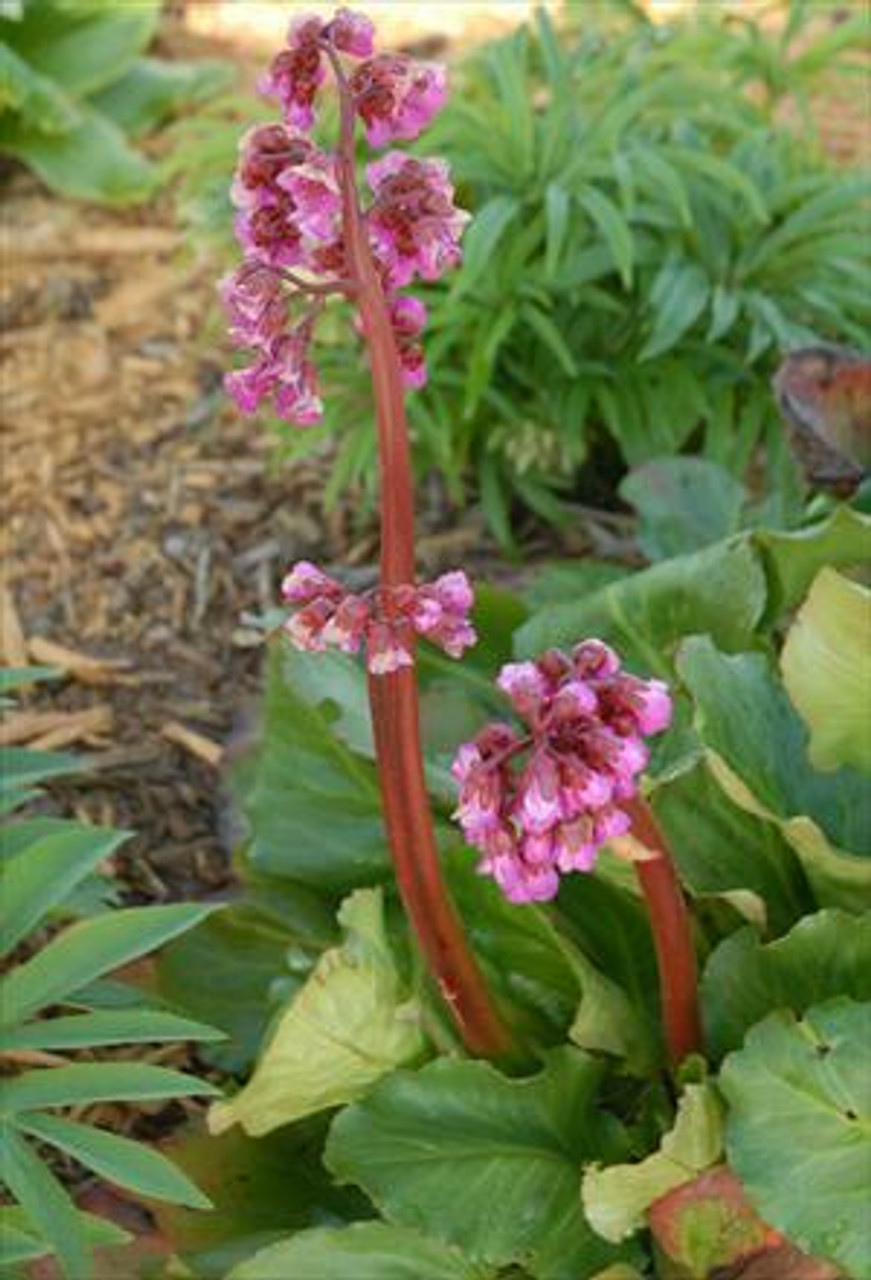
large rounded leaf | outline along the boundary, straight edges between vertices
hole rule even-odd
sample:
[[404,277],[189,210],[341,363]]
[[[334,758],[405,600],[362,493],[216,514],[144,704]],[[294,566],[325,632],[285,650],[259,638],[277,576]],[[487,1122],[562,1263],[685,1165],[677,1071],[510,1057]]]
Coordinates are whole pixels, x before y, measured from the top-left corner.
[[408,1230],[375,1222],[356,1224],[343,1229],[321,1228],[303,1232],[260,1251],[232,1271],[228,1280],[316,1280],[470,1280],[488,1280],[494,1273],[471,1265],[454,1249]]
[[705,636],[694,636],[683,643],[678,660],[679,673],[696,705],[696,726],[707,750],[707,760],[717,781],[737,805],[777,823],[798,854],[820,904],[856,911],[871,902],[871,799],[865,778],[848,767],[824,774],[814,770],[807,757],[807,731],[765,657],[758,653],[724,654]]
[[871,772],[871,591],[829,568],[820,571],[788,634],[780,659],[786,689],[810,732],[809,757],[816,767],[826,770],[848,765]]
[[871,1055],[871,1005],[841,999],[813,1007],[799,1023],[791,1014],[776,1013],[750,1031],[744,1048],[727,1058],[721,1074],[722,1087],[730,1106],[726,1135],[728,1157],[760,1215],[802,1248],[837,1262],[855,1280],[871,1275],[871,1216],[868,1212],[868,1192],[871,1181],[871,1098],[867,1068]]
[[701,981],[701,1001],[704,1014],[708,1052],[716,1058],[741,1046],[747,1030],[776,1009],[788,1009],[799,1015],[813,1005],[843,994],[859,1000],[871,999],[871,912],[859,917],[841,911],[829,910],[804,917],[787,935],[764,945],[753,928],[742,929],[725,939],[709,957]]
[[475,1261],[502,1266],[516,1261],[542,1280],[573,1280],[593,1273],[614,1257],[614,1251],[595,1237],[580,1210],[581,1167],[591,1159],[610,1161],[626,1155],[625,1138],[617,1123],[596,1108],[596,1094],[603,1068],[579,1050],[555,1051],[544,1071],[529,1079],[509,1079],[484,1062],[438,1060],[416,1073],[398,1072],[385,1079],[367,1098],[346,1109],[334,1122],[326,1151],[327,1164],[339,1180],[359,1183],[392,1222],[422,1230],[457,1246]]

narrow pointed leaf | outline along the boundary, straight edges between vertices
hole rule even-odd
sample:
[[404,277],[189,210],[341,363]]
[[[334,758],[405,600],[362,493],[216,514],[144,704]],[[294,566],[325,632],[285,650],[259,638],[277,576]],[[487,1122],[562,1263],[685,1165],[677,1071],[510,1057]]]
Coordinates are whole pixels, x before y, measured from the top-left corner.
[[135,1101],[200,1095],[215,1096],[221,1092],[214,1085],[177,1071],[150,1065],[126,1062],[78,1063],[69,1066],[29,1071],[0,1083],[0,1115],[7,1116],[48,1107],[70,1106],[107,1101]]
[[127,838],[126,833],[67,823],[64,828],[46,837],[5,862],[0,873],[2,878],[3,916],[0,922],[0,953],[8,952],[37,925],[44,915],[67,898],[75,887],[102,861],[106,859]]
[[0,1016],[5,1024],[14,1024],[47,1005],[58,1003],[66,996],[99,977],[153,950],[209,915],[213,908],[192,904],[121,909],[109,915],[78,923],[57,936],[39,953],[0,982]]
[[146,1197],[193,1208],[208,1209],[211,1203],[182,1172],[162,1154],[128,1138],[54,1115],[34,1115],[20,1118],[18,1127],[27,1133],[60,1149],[106,1180]]
[[9,1126],[0,1124],[0,1171],[2,1179],[31,1221],[56,1252],[61,1270],[66,1280],[79,1280],[90,1275],[90,1256],[82,1218],[65,1190],[23,1138]]
[[0,1052],[12,1049],[30,1049],[56,1050],[122,1044],[174,1042],[187,1040],[201,1042],[219,1041],[225,1038],[225,1033],[202,1023],[161,1010],[137,1009],[129,1011],[101,1011],[77,1015],[49,1018],[11,1028],[0,1028]]

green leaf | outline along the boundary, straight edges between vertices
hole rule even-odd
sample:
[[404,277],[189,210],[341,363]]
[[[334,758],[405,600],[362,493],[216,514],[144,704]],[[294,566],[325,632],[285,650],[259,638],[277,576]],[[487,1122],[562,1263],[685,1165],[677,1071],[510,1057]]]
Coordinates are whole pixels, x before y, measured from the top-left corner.
[[344,722],[343,703],[322,684],[316,701],[311,700],[304,680],[312,665],[297,661],[308,656],[275,650],[269,664],[262,734],[255,754],[236,771],[242,802],[253,832],[249,855],[252,867],[260,873],[283,877],[336,893],[382,878],[388,867],[379,791],[374,766],[347,747],[333,729]]
[[770,620],[800,603],[804,598],[818,572],[825,567],[842,568],[864,564],[871,560],[871,517],[841,505],[825,520],[808,528],[786,533],[781,532],[759,531],[752,536],[764,559],[770,582],[770,601],[766,616]]
[[405,1228],[375,1222],[354,1224],[342,1229],[319,1228],[300,1233],[259,1252],[231,1272],[227,1280],[286,1280],[291,1276],[296,1280],[371,1280],[485,1280],[496,1273],[472,1265],[456,1250]]
[[163,1155],[125,1137],[54,1115],[20,1117],[18,1127],[26,1133],[63,1151],[104,1179],[146,1197],[201,1209],[211,1208],[209,1200],[201,1194],[194,1184]]
[[211,1200],[214,1210],[207,1214],[164,1204],[155,1209],[159,1227],[172,1241],[175,1250],[200,1280],[226,1280],[228,1249],[234,1261],[291,1232],[329,1222],[335,1225],[372,1212],[360,1193],[336,1189],[323,1167],[321,1157],[325,1126],[320,1117],[291,1125],[255,1140],[248,1137],[238,1128],[217,1138],[197,1128],[179,1132],[163,1150]]
[[824,770],[848,765],[871,773],[871,614],[871,591],[828,568],[819,572],[805,601],[790,628],[780,657],[785,688],[810,733],[808,755],[812,764]]
[[194,106],[230,85],[233,77],[229,64],[215,61],[169,62],[153,58],[139,58],[126,73],[92,98],[94,108],[130,136],[135,137],[153,130],[181,107]]
[[249,1083],[230,1100],[216,1104],[209,1114],[210,1130],[218,1135],[237,1122],[253,1137],[266,1133],[279,1126],[355,1098],[388,1071],[421,1055],[424,1045],[416,1009],[404,993],[386,935],[381,890],[359,890],[344,902],[338,917],[346,936],[342,946],[324,953],[311,976],[280,1017]]
[[0,42],[0,111],[12,111],[22,116],[44,133],[61,133],[73,127],[79,118],[77,107],[56,82],[40,74],[6,44]]
[[692,262],[672,262],[665,265],[653,287],[650,299],[654,314],[654,321],[651,333],[638,355],[640,362],[654,359],[675,347],[700,316],[708,301],[710,293],[709,281],[701,267]]
[[[766,580],[758,558],[746,538],[737,537],[699,552],[670,560],[611,584],[587,598],[545,609],[535,614],[515,635],[518,656],[533,656],[552,646],[570,646],[589,636],[601,637],[649,672],[667,674],[672,651],[681,637],[694,632],[709,632],[728,651],[750,645],[766,604]],[[729,600],[729,609],[724,609],[723,600]]]
[[600,191],[593,186],[584,190],[578,197],[578,201],[588,214],[608,245],[624,288],[628,290],[632,288],[634,258],[633,236],[628,223],[618,207]]
[[722,941],[707,961],[700,985],[708,1048],[715,1058],[740,1047],[749,1028],[774,1010],[790,1010],[800,1016],[812,1005],[840,994],[860,1000],[871,999],[871,913],[858,917],[836,910],[826,910],[803,918],[786,936],[764,944],[753,929],[743,929]]
[[114,205],[136,204],[145,200],[155,191],[156,173],[151,164],[129,146],[122,132],[111,121],[83,105],[79,124],[62,134],[44,134],[27,126],[8,121],[0,123],[0,151],[24,162],[53,190],[62,195]]
[[550,280],[555,278],[567,232],[569,227],[570,205],[570,198],[564,189],[557,183],[553,182],[548,184],[545,197],[546,237],[545,274]]
[[31,1148],[9,1125],[1,1124],[0,1129],[0,1153],[2,1157],[2,1179],[30,1220],[56,1253],[62,1274],[69,1280],[78,1280],[91,1274],[90,1257],[83,1220],[64,1189]]
[[[17,1206],[5,1205],[0,1207],[0,1267],[9,1267],[20,1262],[31,1261],[54,1252],[52,1242],[38,1234],[24,1210]],[[80,1211],[78,1215],[86,1238],[90,1243],[109,1246],[120,1246],[131,1242],[132,1236],[106,1219]]]
[[571,1280],[604,1266],[614,1256],[591,1232],[580,1211],[579,1187],[581,1163],[592,1158],[616,1159],[626,1148],[618,1123],[597,1109],[594,1099],[604,1070],[579,1050],[562,1049],[551,1054],[543,1072],[526,1080],[507,1079],[486,1062],[437,1060],[415,1073],[398,1071],[379,1084],[367,1098],[348,1107],[333,1123],[326,1151],[327,1165],[339,1180],[359,1183],[393,1224],[412,1227],[459,1247],[473,1261],[498,1266],[519,1263],[541,1280]]
[[331,907],[300,886],[273,880],[262,887],[249,888],[242,900],[211,916],[164,948],[157,961],[159,991],[172,1005],[223,1030],[228,1038],[224,1043],[200,1052],[202,1056],[225,1072],[246,1074],[255,1060],[271,1018],[303,984],[321,952],[336,941],[336,930]]
[[0,1082],[0,1115],[7,1116],[47,1107],[64,1106],[105,1101],[135,1101],[199,1095],[215,1096],[220,1092],[215,1086],[180,1072],[160,1067],[127,1062],[79,1063],[63,1067],[33,1070]]
[[521,205],[513,196],[501,195],[490,200],[476,212],[463,241],[463,266],[452,292],[454,299],[466,292],[488,268],[493,266],[495,253],[500,242],[509,225],[521,211]]
[[53,0],[46,0],[38,5],[27,5],[22,22],[4,32],[5,38],[23,58],[45,76],[63,86],[64,90],[76,97],[95,92],[123,75],[156,33],[160,16],[160,0],[138,0],[121,8],[103,5],[64,6]]
[[706,748],[708,762],[717,780],[735,804],[777,823],[796,850],[820,904],[859,910],[871,901],[871,830],[868,825],[868,790],[864,778],[848,768],[824,775],[814,771],[807,760],[807,733],[782,688],[775,683],[768,661],[760,654],[723,655],[707,637],[694,637],[683,644],[678,662],[679,674],[693,696],[696,708],[696,726]]
[[746,897],[752,910],[758,908],[755,921],[775,934],[785,932],[801,915],[814,909],[814,901],[797,855],[777,826],[731,803],[703,761],[677,777],[669,778],[654,790],[651,801],[657,817],[669,838],[682,883],[693,895],[716,895],[741,906]]
[[29,845],[15,857],[5,859],[0,873],[4,910],[3,918],[0,922],[0,953],[5,954],[30,932],[49,911],[66,900],[74,889],[98,864],[106,859],[127,838],[128,834],[69,822],[61,829]]
[[703,458],[677,457],[652,461],[635,469],[620,483],[619,492],[622,498],[635,508],[640,517],[639,540],[646,557],[654,561],[696,551],[737,531],[746,496],[743,487],[723,468]]
[[[848,1275],[868,1275],[871,1257],[867,1203],[868,1174],[871,1167],[871,1106],[866,1072],[871,1050],[871,1005],[841,999],[814,1006],[799,1023],[788,1013],[776,1013],[749,1032],[745,1047],[725,1060],[720,1083],[729,1105],[726,1136],[728,1158],[760,1216],[806,1251],[834,1260]],[[796,1185],[814,1189],[811,1195],[795,1196]]]
[[531,303],[523,307],[521,314],[567,376],[571,378],[577,377],[578,371],[574,357],[560,329],[550,315],[539,307]]
[[62,1002],[64,998],[102,974],[109,972],[154,949],[207,916],[215,908],[194,904],[180,904],[118,910],[108,915],[75,924],[53,939],[37,955],[0,980],[0,1013],[4,1025],[15,1024],[41,1008]]
[[75,757],[65,753],[41,751],[30,748],[0,747],[0,793],[14,792],[31,786],[44,780],[81,770],[83,764]]
[[664,1057],[653,941],[644,908],[637,895],[609,879],[609,858],[603,857],[593,875],[564,878],[553,915],[561,933],[574,944],[576,967],[583,997],[568,1035],[572,1041],[588,1049],[608,1052],[624,1058],[628,1069],[638,1075],[648,1074]]
[[673,1128],[665,1135],[657,1151],[638,1163],[591,1167],[585,1173],[582,1186],[583,1205],[588,1221],[604,1239],[617,1243],[644,1227],[646,1214],[653,1202],[674,1188],[688,1181],[717,1161],[722,1151],[724,1109],[715,1089],[710,1084],[688,1085],[680,1100]]
[[58,668],[33,666],[25,668],[6,668],[0,669],[0,693],[7,693],[19,688],[43,681],[57,679],[61,673]]
[[223,1039],[223,1033],[209,1026],[161,1010],[138,1009],[127,1012],[99,1012],[46,1019],[8,1029],[0,1027],[0,1052],[15,1049],[58,1050],[120,1044],[173,1042],[187,1040],[205,1042]]

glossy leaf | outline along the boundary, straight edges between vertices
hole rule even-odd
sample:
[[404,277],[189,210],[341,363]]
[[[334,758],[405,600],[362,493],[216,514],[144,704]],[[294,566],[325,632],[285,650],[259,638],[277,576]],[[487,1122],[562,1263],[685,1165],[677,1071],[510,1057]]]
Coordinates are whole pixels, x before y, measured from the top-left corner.
[[[708,632],[725,650],[736,650],[749,645],[766,606],[766,579],[757,557],[747,540],[739,537],[687,556],[679,557],[610,584],[585,599],[546,608],[535,614],[515,635],[518,656],[534,656],[551,646],[570,646],[592,635],[614,643],[626,656],[648,673],[666,674],[669,669],[668,659],[680,638],[696,632]],[[723,609],[723,600],[729,600],[729,609]]]
[[719,895],[728,900],[736,894],[751,894],[759,909],[758,923],[775,935],[786,930],[804,913],[814,910],[815,902],[796,852],[777,826],[733,803],[712,776],[706,763],[700,762],[680,776],[666,779],[651,795],[652,806],[669,839],[683,884],[693,895]]
[[230,1273],[228,1280],[285,1280],[292,1275],[295,1280],[373,1280],[488,1280],[496,1272],[471,1265],[457,1250],[405,1228],[377,1222],[356,1224],[342,1229],[321,1228],[303,1232],[261,1251]]
[[827,910],[802,918],[787,935],[764,944],[753,929],[743,929],[722,941],[708,959],[701,979],[701,997],[708,1049],[715,1058],[740,1047],[749,1028],[775,1010],[784,1009],[801,1016],[811,1005],[842,994],[858,1000],[871,1000],[871,912],[858,917],[836,910]]
[[249,886],[240,901],[209,917],[164,947],[157,961],[159,992],[174,1006],[225,1031],[226,1041],[202,1051],[207,1061],[232,1074],[247,1071],[256,1058],[271,1019],[305,981],[321,951],[335,942],[337,933],[330,905],[318,899],[308,890],[284,881],[272,881],[262,888]]
[[[868,1172],[871,1167],[871,1106],[866,1069],[871,1051],[871,1004],[839,999],[812,1007],[799,1023],[791,1014],[776,1013],[750,1031],[743,1049],[729,1056],[721,1072],[721,1085],[729,1106],[725,1140],[729,1159],[759,1215],[803,1249],[838,1263],[848,1275],[865,1275],[871,1263],[871,1242],[867,1211]],[[813,1189],[811,1194],[795,1196],[795,1186]]]
[[609,1248],[595,1238],[580,1212],[579,1192],[581,1164],[595,1158],[616,1159],[626,1147],[619,1125],[594,1106],[602,1068],[579,1050],[554,1051],[540,1075],[512,1081],[484,1062],[437,1060],[415,1073],[398,1071],[387,1078],[364,1100],[347,1108],[333,1123],[325,1157],[337,1179],[359,1183],[393,1224],[412,1226],[460,1248],[473,1261],[497,1266],[517,1262],[541,1280],[568,1280],[603,1267],[609,1259]]
[[324,953],[313,972],[277,1020],[261,1058],[248,1084],[230,1100],[214,1105],[209,1116],[210,1130],[217,1135],[238,1122],[251,1136],[259,1136],[289,1122],[354,1099],[387,1072],[422,1055],[424,1044],[416,1009],[403,990],[386,935],[380,890],[359,890],[344,902],[338,917],[346,936],[342,946]]
[[215,1209],[207,1214],[169,1205],[158,1205],[155,1210],[160,1229],[172,1240],[173,1247],[200,1280],[225,1280],[229,1257],[245,1258],[272,1241],[293,1232],[328,1222],[337,1225],[372,1213],[360,1192],[335,1188],[321,1160],[325,1126],[320,1117],[293,1124],[253,1140],[237,1128],[217,1138],[196,1125],[175,1134],[163,1150],[210,1199]]
[[761,654],[724,655],[708,638],[694,637],[683,645],[677,667],[695,702],[697,727],[703,740],[714,775],[735,803],[778,823],[799,856],[820,904],[862,910],[862,903],[871,903],[871,830],[867,821],[869,806],[867,783],[860,775],[846,768],[825,775],[814,771],[807,758],[807,733],[783,690],[775,681],[769,664]]
[[653,561],[696,551],[737,531],[745,498],[744,488],[725,469],[703,458],[675,457],[653,461],[633,470],[620,486],[620,495],[635,508],[640,517],[639,540],[647,558]]
[[285,877],[326,891],[341,892],[385,875],[388,865],[378,789],[373,764],[348,748],[333,728],[346,726],[344,702],[322,684],[316,702],[305,687],[306,655],[275,652],[270,663],[260,742],[254,754],[237,769],[238,788],[253,833],[248,858],[258,873]]

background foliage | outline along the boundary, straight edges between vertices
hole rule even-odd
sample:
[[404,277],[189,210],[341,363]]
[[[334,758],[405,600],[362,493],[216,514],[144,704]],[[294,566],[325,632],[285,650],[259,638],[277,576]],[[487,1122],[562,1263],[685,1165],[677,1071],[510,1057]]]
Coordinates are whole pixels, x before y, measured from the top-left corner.
[[230,71],[219,62],[173,63],[142,56],[157,32],[162,10],[161,0],[138,0],[133,4],[112,5],[99,0],[21,0],[21,4],[4,5],[0,21],[0,153],[20,159],[53,189],[64,195],[110,204],[137,203],[155,193],[158,171],[130,142],[152,130],[182,104],[200,101],[226,85]]

